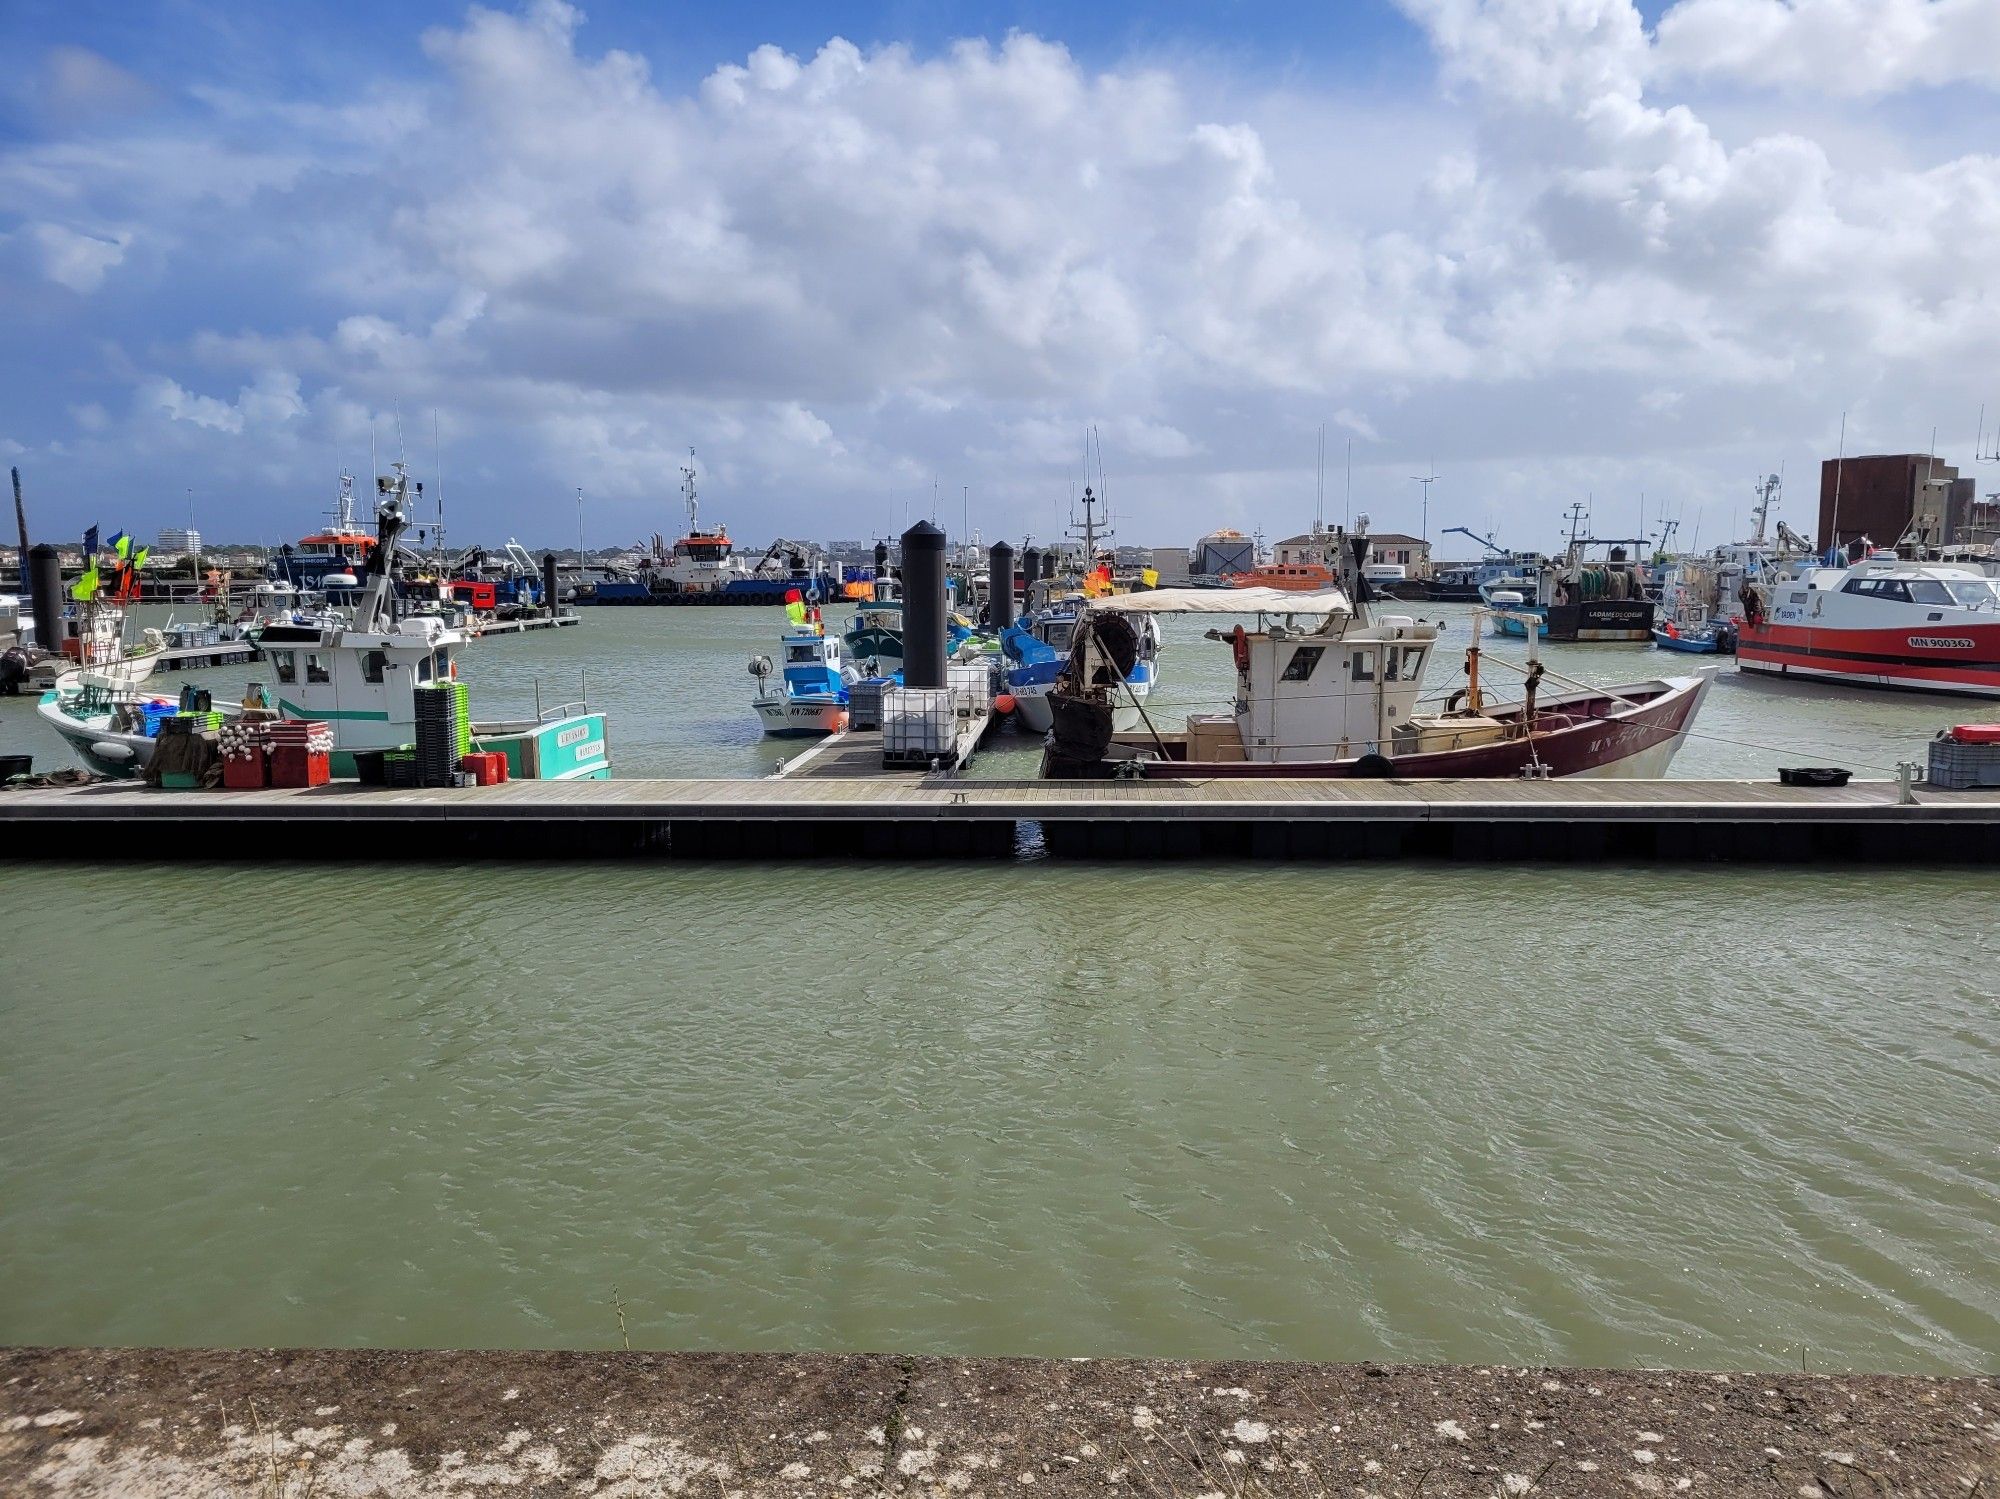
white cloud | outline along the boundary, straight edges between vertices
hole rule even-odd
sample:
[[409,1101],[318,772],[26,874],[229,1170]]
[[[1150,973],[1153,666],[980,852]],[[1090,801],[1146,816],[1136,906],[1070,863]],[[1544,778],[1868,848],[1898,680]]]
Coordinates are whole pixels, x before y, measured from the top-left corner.
[[108,272],[122,262],[133,237],[127,232],[97,235],[80,232],[59,224],[46,222],[32,225],[26,231],[39,251],[42,271],[47,278],[81,294],[91,294],[101,286]]
[[1777,85],[1853,97],[1971,82],[2000,87],[2000,7],[1991,0],[1681,0],[1662,16],[1657,31],[1659,64],[1669,72],[1697,78],[1723,77],[1758,87]]
[[[1843,24],[1879,21],[1883,87],[1966,76],[1992,5],[1681,0],[1651,38],[1629,0],[1405,0],[1436,52],[1442,97],[1310,99],[1165,66],[1088,67],[1051,39],[966,40],[934,56],[832,40],[807,57],[763,46],[683,92],[660,85],[643,57],[595,45],[575,8],[546,0],[514,14],[479,9],[423,38],[424,78],[354,100],[268,100],[195,82],[206,117],[116,138],[57,139],[0,154],[0,187],[36,227],[23,238],[43,275],[90,292],[141,242],[169,332],[94,329],[139,397],[89,451],[125,451],[135,472],[158,450],[256,469],[305,494],[391,410],[443,407],[457,471],[507,530],[581,483],[606,524],[652,529],[690,442],[738,530],[857,531],[968,482],[989,535],[1059,505],[1093,424],[1122,492],[1171,496],[1141,513],[1170,534],[1248,516],[1275,531],[1310,513],[1315,432],[1323,421],[1365,440],[1355,499],[1385,525],[1416,524],[1406,476],[1433,453],[1444,475],[1432,511],[1523,506],[1521,524],[1549,525],[1571,486],[1689,490],[1816,450],[1845,408],[1906,444],[2000,337],[2000,165],[1983,139],[1905,135],[1855,102],[1837,139],[1781,93],[1752,89],[1722,116],[1689,80],[1757,84],[1768,51],[1840,52]],[[1857,132],[1893,143],[1857,158]]]

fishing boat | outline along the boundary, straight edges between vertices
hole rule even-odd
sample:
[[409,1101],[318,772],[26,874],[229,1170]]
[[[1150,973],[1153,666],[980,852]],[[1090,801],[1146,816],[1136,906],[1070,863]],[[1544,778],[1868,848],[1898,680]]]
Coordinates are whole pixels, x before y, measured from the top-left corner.
[[[377,533],[366,564],[367,574],[352,620],[335,613],[275,620],[254,626],[251,637],[269,664],[274,686],[272,707],[285,718],[325,721],[333,732],[332,768],[335,776],[355,776],[358,754],[400,750],[418,740],[418,692],[458,679],[457,654],[468,638],[436,617],[400,617],[392,570],[411,488],[399,462],[394,475],[378,478]],[[160,698],[148,699],[101,669],[68,673],[39,702],[38,711],[86,767],[128,777],[146,769],[157,741]],[[470,723],[471,739],[483,750],[505,753],[513,779],[567,780],[606,777],[610,758],[603,714],[589,712],[587,703],[541,709],[531,718]]]
[[1654,626],[1652,633],[1655,646],[1675,653],[1712,655],[1733,653],[1736,645],[1736,627],[1732,622],[1712,618],[1703,613],[1691,611]]
[[1744,671],[1842,681],[1854,685],[2000,698],[2000,590],[1993,579],[1974,567],[1899,560],[1892,555],[1865,559],[1848,566],[1802,566],[1770,581],[1762,591],[1752,584],[1744,589],[1745,616],[1738,633],[1737,659]]
[[1691,654],[1733,654],[1745,614],[1745,588],[1753,595],[1797,574],[1800,564],[1813,562],[1811,544],[1780,520],[1775,522],[1776,540],[1766,537],[1781,490],[1781,476],[1771,473],[1754,486],[1753,531],[1748,539],[1719,546],[1709,553],[1674,559],[1659,574],[1659,606],[1666,619],[1653,628],[1654,643],[1662,649]]
[[[1708,675],[1659,678],[1604,688],[1577,683],[1551,693],[1544,685],[1557,676],[1537,658],[1532,636],[1519,700],[1491,700],[1482,682],[1478,615],[1465,661],[1466,683],[1438,713],[1419,712],[1419,698],[1440,627],[1399,614],[1373,615],[1354,586],[1366,539],[1338,588],[1304,596],[1275,589],[1226,595],[1201,590],[1169,590],[1090,601],[1052,700],[1053,726],[1041,773],[1055,779],[1291,777],[1485,778],[1527,776],[1655,776],[1663,774],[1688,733],[1710,681]],[[1139,613],[1251,614],[1256,623],[1208,633],[1232,652],[1238,682],[1232,712],[1189,716],[1184,732],[1148,722],[1141,733],[1118,733],[1110,723],[1110,699],[1137,642],[1130,616]]]
[[[1530,595],[1514,584],[1519,580],[1495,579],[1479,586],[1476,596],[1493,618],[1496,634],[1518,638],[1541,637],[1547,634],[1547,612],[1545,608],[1527,602]],[[1531,591],[1535,587],[1532,579],[1526,584]]]
[[782,669],[775,669],[770,657],[758,656],[750,662],[750,671],[760,685],[754,704],[766,735],[792,737],[835,733],[848,726],[849,716],[849,689],[857,675],[844,657],[840,639],[826,634],[822,622],[811,617],[794,622],[780,637]]
[[[329,596],[337,602],[351,602],[360,589],[378,538],[356,519],[353,475],[342,472],[338,477],[337,492],[325,527],[279,550],[266,569],[267,582]],[[422,482],[409,481],[405,489],[414,496],[422,496]],[[392,465],[400,477],[405,466],[400,462]]]
[[[1086,605],[1085,595],[1073,595],[1016,621],[1000,638],[1000,651],[1006,662],[1002,672],[1003,689],[1015,700],[1015,711],[1023,728],[1034,733],[1047,733],[1051,726],[1050,694],[1068,656],[1080,610]],[[1113,707],[1114,730],[1132,730],[1141,726],[1144,708],[1157,682],[1160,638],[1157,622],[1152,616],[1139,616],[1139,646]]]
[[872,587],[872,597],[858,602],[855,612],[843,630],[842,643],[849,659],[862,677],[868,679],[893,677],[900,673],[903,664],[902,605],[895,582],[879,574]]
[[37,714],[62,738],[80,765],[99,774],[124,780],[142,773],[151,758],[162,719],[179,709],[176,699],[143,691],[137,681],[114,670],[74,668],[62,674],[38,699]]

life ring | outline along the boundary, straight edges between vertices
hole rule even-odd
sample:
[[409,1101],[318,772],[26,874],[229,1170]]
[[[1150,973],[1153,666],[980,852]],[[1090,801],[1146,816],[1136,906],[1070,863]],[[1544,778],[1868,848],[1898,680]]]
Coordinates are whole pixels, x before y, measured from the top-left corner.
[[1234,628],[1232,636],[1232,649],[1236,667],[1239,672],[1247,673],[1250,665],[1250,656],[1248,633],[1245,627],[1239,624]]

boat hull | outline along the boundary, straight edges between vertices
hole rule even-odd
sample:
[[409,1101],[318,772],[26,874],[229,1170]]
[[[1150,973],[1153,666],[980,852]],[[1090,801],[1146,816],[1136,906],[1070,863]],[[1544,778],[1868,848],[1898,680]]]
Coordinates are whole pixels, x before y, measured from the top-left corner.
[[1652,632],[1653,643],[1660,649],[1685,654],[1712,655],[1726,653],[1725,639],[1720,633],[1694,634],[1671,634],[1657,626]]
[[837,700],[777,697],[755,699],[755,704],[765,735],[776,737],[817,737],[837,732],[847,726],[849,712],[846,704]]
[[1985,697],[2000,697],[2000,624],[1918,624],[1876,629],[1830,629],[1766,621],[1741,626],[1737,648],[1738,661],[1743,670],[1779,676],[1834,680],[1857,686]]
[[1597,599],[1571,604],[1553,604],[1545,612],[1545,638],[1555,642],[1644,642],[1650,640],[1657,606],[1651,600],[1637,599],[1618,600]]
[[[1398,779],[1509,779],[1545,772],[1549,777],[1646,778],[1662,776],[1685,739],[1713,677],[1704,676],[1671,678],[1563,696],[1538,709],[1533,735],[1442,751],[1330,761],[1196,761],[1167,758],[1142,760],[1145,779],[1220,778],[1267,779],[1389,778]],[[1121,761],[1115,758],[1081,765],[1049,755],[1044,758],[1043,775],[1056,779],[1096,779],[1116,774]],[[1520,716],[1519,704],[1488,711],[1503,722]]]
[[1010,684],[1006,688],[1015,701],[1015,714],[1022,728],[1032,733],[1046,734],[1052,726],[1053,718],[1050,703],[1051,683]]

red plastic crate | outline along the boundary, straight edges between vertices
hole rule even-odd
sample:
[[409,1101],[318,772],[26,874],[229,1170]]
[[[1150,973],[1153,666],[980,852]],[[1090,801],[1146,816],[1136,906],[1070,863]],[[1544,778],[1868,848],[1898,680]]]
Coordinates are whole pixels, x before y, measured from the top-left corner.
[[290,788],[304,788],[327,784],[331,779],[329,754],[323,751],[312,751],[279,744],[270,751],[270,784],[275,787]]
[[269,784],[269,767],[265,751],[259,746],[246,755],[227,755],[222,758],[224,787],[230,789],[262,789]]
[[500,752],[471,752],[460,758],[459,769],[474,776],[478,785],[484,786],[498,784],[508,779],[506,755]]

